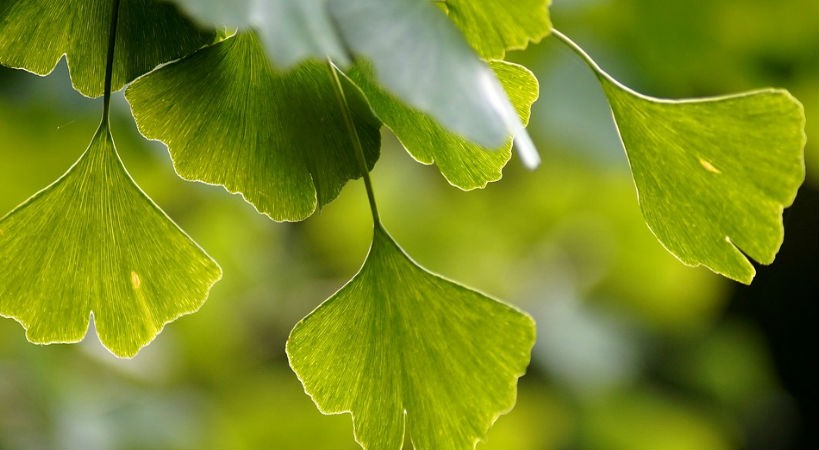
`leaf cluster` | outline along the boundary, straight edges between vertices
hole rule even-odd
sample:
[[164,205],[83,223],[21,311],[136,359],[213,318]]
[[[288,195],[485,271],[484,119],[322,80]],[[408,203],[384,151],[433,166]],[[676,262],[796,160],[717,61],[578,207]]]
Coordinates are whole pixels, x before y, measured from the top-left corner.
[[102,343],[117,356],[132,357],[175,318],[198,310],[222,272],[218,265],[136,186],[118,156],[107,119],[111,92],[126,87],[125,95],[141,134],[166,144],[178,174],[185,179],[224,186],[276,221],[302,221],[336,198],[349,179],[364,178],[373,217],[373,243],[359,274],[295,327],[286,346],[291,366],[323,413],[352,413],[356,440],[366,448],[400,448],[407,435],[417,449],[472,449],[498,416],[513,407],[517,380],[526,370],[535,336],[534,320],[518,309],[423,269],[398,246],[381,222],[369,173],[379,158],[382,128],[389,129],[418,162],[436,165],[449,184],[467,191],[498,181],[515,145],[525,166],[536,167],[539,158],[524,128],[539,91],[536,78],[524,67],[504,60],[507,51],[523,48],[551,34],[577,54],[596,75],[609,102],[632,171],[644,220],[663,245],[685,264],[705,266],[732,279],[749,284],[755,272],[748,258],[770,264],[783,240],[781,215],[804,178],[804,115],[801,105],[784,90],[769,89],[708,99],[668,100],[641,95],[612,78],[569,38],[551,27],[547,0],[523,0],[509,4],[491,1],[343,0],[178,0],[174,3],[152,0],[9,0],[0,4],[0,64],[46,76],[65,55],[74,88],[88,97],[104,97],[103,118],[86,151],[63,176],[0,219],[0,314],[20,321],[32,343],[75,342],[84,338],[92,315]]

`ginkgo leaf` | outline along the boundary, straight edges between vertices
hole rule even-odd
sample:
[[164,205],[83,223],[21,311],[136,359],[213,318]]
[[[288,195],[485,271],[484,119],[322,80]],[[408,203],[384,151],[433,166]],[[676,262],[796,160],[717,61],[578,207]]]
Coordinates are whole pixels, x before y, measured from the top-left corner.
[[[369,65],[361,60],[347,74],[362,89],[375,113],[393,132],[412,156],[424,164],[437,164],[442,174],[451,184],[466,190],[485,187],[487,183],[501,178],[503,168],[509,159],[512,142],[510,137],[501,148],[487,149],[447,130],[428,115],[406,105],[380,87],[374,78]],[[531,106],[538,96],[538,81],[529,70],[519,65],[502,61],[492,61],[491,66],[524,124],[528,122]]]
[[575,43],[556,29],[552,34],[576,52],[596,74],[608,99],[633,174],[642,213],[649,227],[661,243],[683,263],[694,266],[702,265],[729,278],[749,284],[756,271],[747,256],[763,264],[772,263],[784,237],[782,210],[792,203],[804,178],[805,115],[802,105],[785,90],[769,89],[718,97],[675,101],[648,97],[625,87],[604,71]]
[[[278,71],[270,64],[254,32],[244,32],[174,63],[167,65],[136,81],[125,92],[140,131],[148,138],[160,140],[168,146],[177,172],[184,178],[223,185],[231,192],[239,192],[260,211],[277,220],[303,220],[319,207],[332,201],[346,182],[361,175],[335,95],[332,78],[326,64],[309,60],[285,72]],[[364,98],[353,84],[345,79],[344,87],[369,168],[373,166],[379,155],[380,123],[372,114]]]
[[344,41],[354,54],[371,62],[376,76],[382,86],[409,105],[430,115],[448,129],[482,146],[493,148],[501,146],[512,135],[525,164],[532,167],[537,165],[539,157],[515,110],[494,74],[484,62],[480,60],[451,21],[432,2],[413,0],[332,0],[327,4]]
[[210,288],[222,275],[219,266],[145,195],[128,175],[117,154],[107,125],[103,122],[84,154],[66,174],[0,220],[0,315],[14,318],[26,328],[27,338],[35,344],[77,342],[86,334],[92,313],[100,341],[113,353],[122,357],[131,357],[156,336],[166,323],[198,309],[206,299]]
[[[4,0],[0,5],[0,64],[29,71],[41,75],[50,73],[62,56],[66,55],[73,86],[84,95],[97,98],[103,94],[106,57],[113,2],[109,0]],[[112,82],[112,88],[115,92],[127,83],[162,63],[182,57],[213,41],[214,34],[198,28],[182,15],[174,5],[160,0],[122,0],[120,4]]]
[[746,255],[763,264],[772,263],[784,237],[782,218],[783,208],[791,204],[804,177],[804,114],[801,105],[786,91],[773,89],[715,98],[680,101],[666,101],[639,95],[602,76],[603,86],[610,103],[633,174],[643,215],[648,225],[663,245],[683,262],[690,265],[703,265],[716,272],[747,284],[754,278],[755,270]]
[[[432,116],[446,128],[486,147],[501,147],[510,136],[514,136],[521,155],[528,166],[536,166],[539,158],[516,112],[493,73],[471,48],[455,25],[432,2],[425,0],[244,0],[230,4],[209,0],[176,0],[196,15],[213,24],[228,24],[257,30],[273,63],[284,69],[304,58],[331,59],[345,69],[351,55],[371,61],[380,84],[408,105]],[[527,36],[534,36],[530,23],[526,18]],[[513,43],[520,38],[503,33]],[[477,19],[470,14],[465,20],[470,23]]]
[[352,280],[298,324],[291,333],[286,348],[291,366],[320,410],[326,414],[352,413],[356,440],[366,449],[400,450],[407,432],[416,450],[473,449],[497,417],[512,408],[515,401],[517,379],[526,371],[535,337],[534,323],[531,317],[512,307],[431,273],[414,263],[380,227],[376,227],[370,252],[364,265]]
[[196,18],[206,23],[255,29],[273,63],[283,69],[288,68],[305,59],[314,58],[322,59],[329,58],[340,64],[346,64],[349,59],[346,51],[337,34],[326,6],[327,0],[236,0],[232,1],[216,0],[176,0],[180,4]]
[[461,31],[466,39],[479,55],[485,59],[499,59],[504,57],[507,50],[524,49],[531,42],[537,42],[549,34],[551,27],[548,8],[551,0],[520,0],[505,2],[486,0],[482,1],[468,0],[440,0],[435,3],[442,8]]

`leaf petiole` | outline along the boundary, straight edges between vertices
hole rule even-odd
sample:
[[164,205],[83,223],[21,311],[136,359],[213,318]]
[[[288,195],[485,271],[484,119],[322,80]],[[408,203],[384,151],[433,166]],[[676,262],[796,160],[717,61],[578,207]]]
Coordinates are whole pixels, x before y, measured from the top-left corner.
[[[556,38],[569,48],[582,59],[587,66],[593,71],[600,82],[603,83],[607,82],[633,96],[652,101],[663,101],[665,100],[652,98],[634,90],[614,78],[601,67],[586,51],[570,38],[558,30],[553,28],[550,34]],[[674,103],[674,100],[669,101]]]
[[375,228],[381,228],[381,222],[378,212],[372,184],[366,162],[362,145],[353,121],[352,115],[338,73],[339,69],[328,58],[327,63],[328,70],[333,81],[333,86],[351,142],[353,146],[356,157],[366,189]]
[[117,25],[118,21],[120,0],[113,0],[112,14],[109,32],[104,84],[103,114],[102,123],[107,125],[109,117],[110,101],[112,87],[112,83],[114,56],[117,31]]

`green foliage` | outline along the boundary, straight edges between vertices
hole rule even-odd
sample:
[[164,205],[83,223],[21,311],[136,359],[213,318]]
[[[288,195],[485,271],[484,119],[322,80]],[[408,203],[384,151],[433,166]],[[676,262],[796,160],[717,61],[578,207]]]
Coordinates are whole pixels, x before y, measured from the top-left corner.
[[[755,272],[742,252],[762,263],[770,263],[782,241],[781,213],[803,179],[804,114],[797,100],[775,89],[702,100],[666,101],[639,95],[610,78],[579,47],[551,26],[546,0],[526,0],[507,5],[489,1],[347,0],[243,0],[235,2],[177,0],[210,31],[202,31],[169,3],[144,0],[43,2],[14,0],[0,4],[0,63],[46,75],[66,53],[75,89],[88,96],[103,96],[106,115],[111,92],[136,79],[125,93],[141,133],[166,144],[179,175],[240,192],[257,210],[278,221],[303,220],[336,198],[348,179],[364,178],[375,226],[370,255],[352,280],[294,328],[286,347],[291,366],[322,412],[353,414],[356,440],[366,448],[400,448],[407,434],[418,449],[473,449],[498,416],[514,406],[517,379],[525,372],[534,340],[534,321],[521,311],[431,273],[414,263],[381,227],[369,174],[379,157],[381,124],[386,125],[418,162],[436,165],[450,183],[467,191],[500,179],[514,140],[525,164],[533,168],[539,159],[523,127],[538,93],[538,83],[526,68],[496,59],[552,33],[579,54],[596,73],[609,100],[630,162],[646,222],[663,244],[686,264],[701,264],[738,281],[749,283]],[[106,117],[86,153],[63,177],[0,220],[0,313],[21,321],[31,342],[73,342],[83,338],[92,313],[102,343],[118,356],[133,356],[172,319],[198,309],[222,270],[133,183],[118,158]]]
[[411,260],[380,226],[376,226],[370,252],[361,270],[351,281],[296,326],[288,339],[287,350],[291,365],[320,409],[327,414],[351,412],[354,419],[356,440],[365,448],[401,450],[406,429],[415,449],[472,449],[498,416],[514,406],[516,381],[525,371],[535,336],[534,322],[529,316],[512,307],[426,271]]
[[[526,133],[517,115],[504,94],[502,88],[488,67],[477,57],[456,28],[431,2],[411,0],[355,0],[328,3],[343,38],[355,54],[370,60],[380,83],[410,105],[430,114],[448,128],[482,145],[489,147],[500,146],[510,134],[524,140]],[[521,152],[534,151],[533,146],[524,142]]]
[[608,99],[632,170],[642,211],[648,225],[666,248],[683,262],[690,265],[703,265],[718,273],[749,285],[756,271],[744,255],[764,264],[772,263],[784,237],[781,211],[792,203],[804,178],[805,115],[802,105],[785,90],[767,90],[714,98],[677,101],[657,99],[639,94],[618,82],[605,72],[582,50],[560,33],[555,33],[581,56],[597,76]]
[[[285,72],[276,71],[269,63],[258,40],[252,32],[246,32],[204,49],[178,62],[165,66],[138,80],[129,87],[126,94],[140,131],[148,138],[162,140],[170,150],[176,170],[184,178],[223,185],[232,192],[239,192],[260,211],[279,221],[304,219],[337,196],[346,181],[360,176],[355,155],[350,149],[346,128],[335,100],[332,81],[323,63],[305,62]],[[380,122],[372,114],[365,100],[352,83],[346,82],[345,88],[370,169],[378,158],[380,141]]]
[[[446,129],[428,115],[406,105],[379,86],[373,76],[370,66],[362,62],[353,67],[348,75],[364,93],[375,113],[396,136],[407,150],[416,160],[425,164],[436,164],[441,172],[451,184],[466,190],[485,187],[487,183],[500,179],[502,170],[511,156],[512,138],[500,147],[492,149],[481,147]],[[531,73],[522,66],[501,61],[494,61],[490,64],[524,124],[528,122],[531,105],[536,100],[538,91],[537,81]]]
[[[91,97],[100,97],[103,93],[103,84],[106,65],[106,54],[112,11],[110,0],[70,0],[55,2],[48,0],[7,0],[0,4],[0,64],[29,71],[39,75],[49,74],[65,53],[68,62],[73,85],[82,94]],[[114,60],[112,88],[115,92],[129,82],[160,64],[181,57],[214,40],[214,33],[197,28],[170,3],[154,0],[124,0],[120,9],[119,26],[116,38],[117,53]]]
[[716,272],[749,285],[755,272],[745,254],[763,264],[772,263],[784,237],[781,210],[792,203],[804,178],[804,115],[801,105],[785,91],[769,90],[709,99],[673,102],[640,96],[605,78],[603,85],[609,98],[631,166],[644,216],[648,225],[670,252],[689,265],[704,265]]
[[537,42],[549,34],[551,27],[548,9],[551,0],[521,0],[505,3],[488,0],[479,1],[457,0],[445,0],[436,3],[441,6],[455,25],[460,29],[468,43],[473,47],[480,57],[487,59],[502,59],[508,50],[518,50],[526,48],[530,42]]
[[132,357],[158,334],[166,323],[197,310],[204,301],[210,288],[222,276],[220,267],[162,212],[136,185],[123,167],[115,148],[107,124],[103,122],[85,153],[64,176],[0,220],[0,314],[17,319],[27,330],[27,338],[34,343],[78,342],[86,335],[91,313],[101,342],[115,354],[122,357]]
[[[214,24],[227,24],[258,29],[273,62],[287,69],[299,58],[334,59],[343,66],[351,58],[368,60],[372,65],[379,83],[410,106],[429,114],[447,128],[487,147],[499,147],[510,136],[517,136],[520,149],[529,165],[536,165],[537,156],[524,128],[494,75],[474,52],[454,24],[430,2],[413,0],[354,0],[340,1],[312,0],[298,3],[282,0],[243,1],[236,12],[217,2],[202,0],[180,0],[199,15]],[[519,34],[515,27],[503,26],[503,34]],[[538,30],[530,39],[546,35],[549,27]],[[468,17],[473,18],[475,7],[466,8]],[[545,15],[547,10],[540,4],[540,15]],[[350,50],[351,56],[341,53],[342,48]],[[539,20],[548,27],[548,20]]]

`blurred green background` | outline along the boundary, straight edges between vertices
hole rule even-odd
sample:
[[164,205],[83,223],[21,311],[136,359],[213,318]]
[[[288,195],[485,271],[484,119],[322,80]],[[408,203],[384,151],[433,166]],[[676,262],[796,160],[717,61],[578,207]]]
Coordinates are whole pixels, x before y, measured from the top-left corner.
[[[428,268],[521,306],[538,320],[538,338],[529,372],[520,382],[517,408],[497,421],[479,450],[652,450],[817,449],[817,311],[819,204],[819,3],[812,1],[555,0],[552,10],[554,25],[575,39],[618,79],[643,93],[663,97],[709,96],[766,86],[786,87],[805,104],[808,120],[808,179],[794,206],[785,212],[786,241],[775,264],[760,269],[752,287],[739,286],[699,268],[686,268],[665,252],[641,220],[627,165],[603,97],[591,73],[570,52],[551,38],[511,57],[533,69],[542,85],[529,128],[544,160],[539,170],[528,172],[514,159],[500,182],[467,194],[448,186],[435,168],[415,164],[389,134],[373,176],[384,222],[407,251]],[[165,147],[139,137],[120,92],[114,99],[113,133],[124,162],[142,188],[222,265],[225,274],[200,312],[174,322],[133,360],[118,360],[101,348],[92,330],[81,345],[35,346],[26,342],[22,328],[11,319],[0,319],[0,449],[355,449],[349,415],[322,417],[287,366],[284,344],[291,327],[354,274],[368,249],[371,225],[362,183],[350,183],[338,200],[302,224],[275,224],[221,188],[185,182],[174,175]],[[97,125],[102,104],[71,91],[64,62],[46,79],[7,69],[0,70],[0,215],[61,175],[85,149]]]

